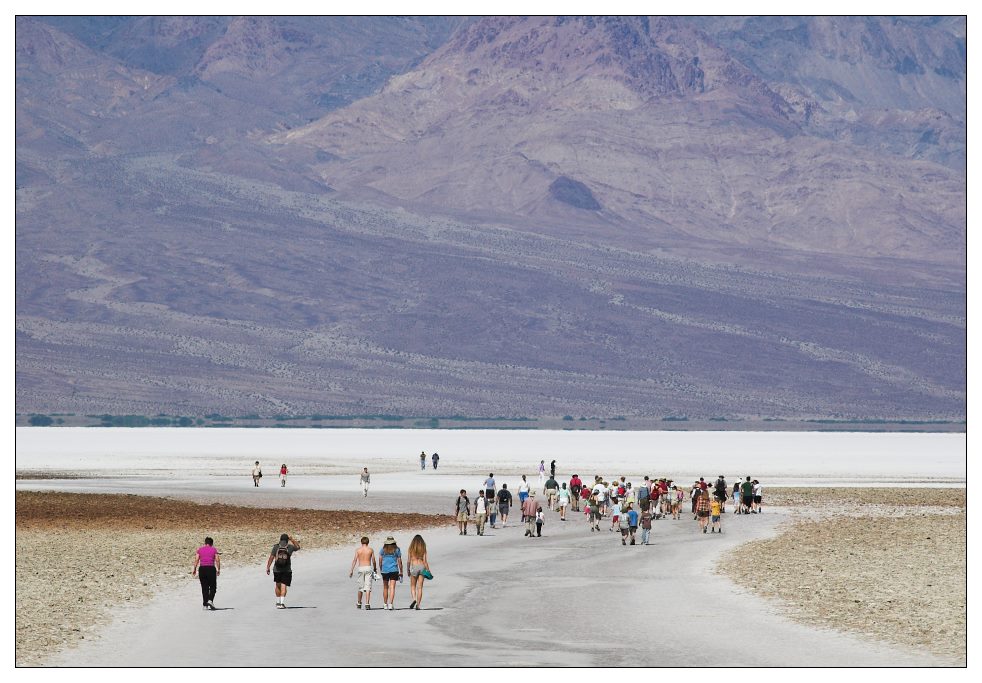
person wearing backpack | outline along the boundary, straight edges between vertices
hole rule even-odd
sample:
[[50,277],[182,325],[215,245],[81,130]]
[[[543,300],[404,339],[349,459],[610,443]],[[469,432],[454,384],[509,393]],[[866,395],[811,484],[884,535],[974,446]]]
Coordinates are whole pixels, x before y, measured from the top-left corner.
[[581,492],[583,488],[583,483],[578,474],[574,474],[569,483],[570,495],[571,493],[572,510],[577,512],[580,510],[579,503],[581,496]]
[[502,523],[502,528],[506,527],[510,507],[513,499],[511,494],[508,490],[506,482],[497,493],[498,510]]
[[715,489],[714,494],[716,499],[720,501],[720,510],[721,514],[725,513],[725,503],[728,496],[728,487],[723,475],[720,475],[715,483]]
[[266,565],[266,572],[269,576],[271,567],[273,568],[274,590],[277,600],[276,605],[277,609],[286,609],[285,600],[288,588],[292,583],[292,554],[301,548],[300,544],[287,533],[282,533],[279,543],[273,546]]
[[467,535],[467,525],[470,508],[470,502],[465,490],[461,489],[455,503],[454,513],[459,527],[459,535]]
[[652,516],[650,509],[643,509],[643,510],[640,516],[641,536],[641,545],[648,545],[650,536]]
[[259,487],[259,480],[262,476],[262,474],[259,461],[255,461],[254,469],[253,467],[252,472],[252,476],[254,483],[254,487]]

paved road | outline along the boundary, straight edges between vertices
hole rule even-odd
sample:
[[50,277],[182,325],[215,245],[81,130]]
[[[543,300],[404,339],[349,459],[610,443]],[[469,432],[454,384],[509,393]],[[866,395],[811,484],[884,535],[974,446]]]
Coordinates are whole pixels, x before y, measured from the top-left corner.
[[[227,568],[220,579],[215,612],[202,612],[197,581],[163,593],[147,606],[119,609],[114,623],[80,648],[61,653],[47,664],[77,666],[266,666],[278,664],[313,666],[721,666],[851,666],[946,665],[950,662],[841,633],[799,625],[781,616],[777,607],[741,590],[711,570],[718,558],[746,541],[771,534],[785,516],[775,508],[762,516],[724,516],[724,535],[700,534],[691,519],[655,521],[652,546],[622,547],[615,532],[591,533],[580,514],[563,524],[550,512],[542,538],[527,539],[518,525],[477,536],[462,537],[448,527],[426,533],[435,580],[427,583],[423,610],[409,610],[409,583],[399,586],[395,611],[355,610],[355,582],[347,576],[354,548],[298,553],[294,559],[295,583],[288,596],[289,610],[275,610],[272,582],[261,566]],[[411,535],[396,536],[405,551]],[[374,591],[373,604],[381,605],[381,590]]]

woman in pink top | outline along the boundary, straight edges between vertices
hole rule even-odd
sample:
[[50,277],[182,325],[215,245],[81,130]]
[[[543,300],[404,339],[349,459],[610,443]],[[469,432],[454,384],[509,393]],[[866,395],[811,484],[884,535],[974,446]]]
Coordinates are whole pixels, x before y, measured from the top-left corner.
[[213,602],[217,587],[217,577],[220,573],[220,556],[217,550],[213,545],[212,537],[206,537],[204,546],[197,549],[193,568],[191,574],[198,576],[201,586],[203,601],[203,609],[216,610]]

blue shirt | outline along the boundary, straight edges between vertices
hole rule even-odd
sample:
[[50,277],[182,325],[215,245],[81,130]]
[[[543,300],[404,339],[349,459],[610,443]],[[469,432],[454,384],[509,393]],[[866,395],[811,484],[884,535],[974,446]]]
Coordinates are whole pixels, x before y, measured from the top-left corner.
[[627,514],[629,522],[629,526],[634,527],[638,526],[638,516],[639,518],[638,512],[633,509],[630,509]]
[[385,554],[381,549],[379,552],[379,557],[381,565],[381,573],[387,573],[398,572],[397,558],[401,558],[401,551],[397,546],[394,553],[395,554]]

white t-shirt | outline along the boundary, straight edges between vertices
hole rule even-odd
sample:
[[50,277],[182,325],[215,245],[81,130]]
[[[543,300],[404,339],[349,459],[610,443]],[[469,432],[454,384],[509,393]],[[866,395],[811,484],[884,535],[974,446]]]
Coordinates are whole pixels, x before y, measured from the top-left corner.
[[486,504],[486,499],[482,496],[478,496],[475,502],[475,514],[486,514],[487,509]]
[[530,485],[526,482],[528,481],[523,481],[519,486],[519,490],[518,488],[519,493],[528,493],[530,489]]

